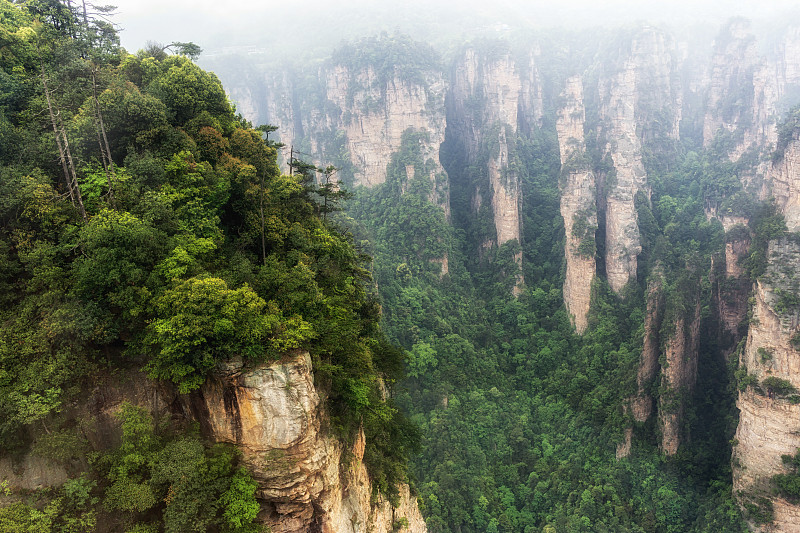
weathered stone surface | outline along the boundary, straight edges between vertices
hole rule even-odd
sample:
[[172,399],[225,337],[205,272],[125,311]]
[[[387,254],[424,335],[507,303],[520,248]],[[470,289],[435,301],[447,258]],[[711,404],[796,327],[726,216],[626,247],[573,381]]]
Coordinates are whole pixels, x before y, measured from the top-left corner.
[[792,140],[787,147],[782,158],[774,163],[769,176],[770,196],[774,197],[778,208],[784,216],[789,231],[800,231],[800,140]]
[[[709,147],[718,135],[728,135],[733,139],[727,154],[731,161],[737,161],[749,150],[763,151],[775,143],[777,136],[775,121],[778,92],[775,66],[768,63],[765,58],[759,56],[755,38],[750,29],[750,23],[742,19],[735,19],[722,29],[715,42],[709,77],[708,98],[703,128],[703,145]],[[751,170],[740,173],[740,178],[746,187],[759,186],[758,182],[768,169],[765,163],[761,163]]]
[[[774,531],[797,531],[800,526],[800,508],[772,496],[770,478],[785,471],[780,456],[784,454],[794,455],[800,446],[800,406],[772,393],[768,388],[762,387],[760,393],[752,386],[740,393],[737,403],[740,413],[733,456],[733,474],[734,490],[741,500],[761,496],[772,499],[775,509]],[[756,285],[754,309],[745,348],[740,357],[740,366],[760,382],[769,377],[775,377],[786,381],[800,389],[800,357],[791,344],[791,338],[797,332],[800,318],[796,309],[781,309],[779,305],[781,291],[796,291],[795,280],[800,268],[800,244],[785,238],[770,242],[768,250],[769,264],[766,273]]]
[[[225,370],[205,384],[199,393],[192,396],[186,408],[208,425],[203,429],[216,441],[233,443],[243,451],[242,459],[258,483],[257,495],[264,505],[260,517],[277,533],[297,533],[311,531],[326,533],[355,533],[364,530],[386,533],[393,531],[393,522],[403,516],[410,522],[408,531],[423,532],[427,529],[407,486],[401,488],[401,505],[394,509],[385,498],[371,504],[371,485],[363,462],[364,438],[362,433],[350,449],[345,449],[340,441],[328,433],[325,427],[325,414],[314,386],[310,358],[307,353],[301,353],[279,362],[245,370],[234,361]],[[343,453],[351,458],[343,464]]]
[[745,238],[725,242],[725,263],[724,282],[720,284],[720,290],[717,298],[718,302],[718,311],[723,332],[731,336],[730,345],[725,351],[727,356],[740,340],[741,336],[739,332],[740,326],[746,317],[748,308],[747,304],[749,292],[752,284],[747,278],[741,265],[741,261],[749,254],[751,242],[749,238]]
[[666,342],[665,357],[666,363],[661,370],[661,387],[663,391],[659,399],[659,421],[662,434],[661,449],[667,455],[675,455],[682,440],[681,428],[686,403],[691,396],[697,377],[697,370],[700,316],[700,301],[697,297],[694,312],[687,317],[680,316],[676,319],[674,332]]
[[629,427],[625,430],[624,434],[624,438],[622,442],[617,444],[615,454],[617,460],[627,457],[630,455],[632,444],[633,429]]
[[[372,488],[363,460],[365,441],[361,431],[352,446],[346,447],[327,431],[325,410],[314,386],[310,357],[307,353],[297,353],[275,363],[244,369],[240,361],[230,361],[196,393],[179,397],[171,388],[152,381],[139,371],[123,370],[98,376],[96,385],[78,405],[72,407],[69,416],[77,422],[93,450],[105,450],[118,445],[121,434],[121,422],[115,415],[125,402],[147,409],[158,421],[169,416],[177,426],[193,419],[199,422],[203,435],[217,441],[235,444],[242,452],[242,461],[258,483],[257,496],[263,509],[258,517],[276,533],[296,533],[314,531],[322,533],[393,532],[393,523],[403,517],[409,522],[408,532],[426,532],[426,526],[408,486],[400,486],[400,504],[395,508],[383,497],[372,503]],[[16,462],[6,458],[0,459],[0,479],[8,479],[13,489],[33,489],[60,485],[68,478],[65,467],[29,454]]]
[[637,134],[634,106],[637,92],[635,64],[629,60],[624,65],[620,72],[601,82],[600,90],[604,103],[601,109],[604,125],[603,134],[607,142],[607,151],[615,168],[613,174],[604,177],[608,192],[605,199],[606,219],[606,273],[608,281],[614,291],[619,292],[637,274],[637,256],[641,251],[637,214],[634,203],[635,194],[646,186],[646,175],[641,159],[641,144]]
[[794,26],[787,30],[777,48],[777,56],[778,92],[779,97],[785,96],[790,89],[800,86],[800,26]]
[[[593,251],[581,253],[579,247],[583,239],[594,241],[597,226],[596,193],[595,177],[589,167],[584,138],[585,111],[583,101],[583,86],[581,78],[577,76],[568,79],[564,90],[561,95],[564,105],[558,112],[556,126],[559,144],[562,169],[562,178],[560,210],[565,226],[566,241],[565,245],[566,273],[563,290],[565,304],[568,312],[578,333],[583,333],[587,326],[587,319],[591,298],[591,285],[596,272],[596,264]],[[575,235],[573,229],[576,219],[585,224],[586,228],[583,235]]]
[[660,340],[659,333],[663,312],[663,274],[660,268],[656,268],[648,283],[647,303],[644,330],[644,338],[642,352],[637,371],[637,395],[630,399],[630,410],[635,421],[644,422],[651,416],[653,409],[653,399],[649,392],[650,386],[660,370],[659,360],[660,352]]
[[[536,50],[532,50],[525,59],[515,60],[509,51],[488,58],[469,48],[457,61],[452,72],[451,92],[448,98],[448,122],[449,134],[463,149],[467,162],[475,165],[482,150],[488,150],[488,161],[480,163],[487,164],[488,184],[478,184],[472,192],[472,208],[479,209],[487,194],[491,194],[491,204],[497,240],[481,243],[481,250],[513,240],[521,241],[521,199],[518,176],[513,170],[513,143],[518,132],[529,132],[540,123],[542,115],[542,92],[536,61]],[[519,275],[513,291],[519,293],[523,280]],[[521,252],[516,259],[521,264]]]
[[69,474],[64,466],[53,461],[30,454],[27,454],[18,461],[7,457],[0,458],[0,481],[6,481],[11,489],[29,491],[61,485],[69,479]]

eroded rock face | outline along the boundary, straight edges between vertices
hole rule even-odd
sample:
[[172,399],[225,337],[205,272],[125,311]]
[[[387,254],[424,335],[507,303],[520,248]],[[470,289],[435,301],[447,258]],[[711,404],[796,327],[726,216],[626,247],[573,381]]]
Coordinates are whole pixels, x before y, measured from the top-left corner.
[[724,261],[725,261],[724,281],[721,285],[717,296],[719,316],[724,335],[728,336],[728,348],[724,349],[724,354],[729,355],[741,339],[740,327],[747,314],[747,304],[749,292],[752,284],[745,274],[740,262],[749,254],[751,241],[748,235],[747,237],[726,240]]
[[556,126],[558,137],[562,170],[560,210],[565,226],[566,241],[565,245],[566,273],[563,289],[564,301],[577,332],[582,334],[587,326],[587,319],[591,298],[591,285],[596,272],[594,239],[597,226],[596,187],[594,174],[589,167],[589,161],[586,151],[584,137],[585,110],[583,102],[583,86],[581,78],[577,76],[568,79],[561,97],[565,105],[559,110]]
[[778,85],[779,96],[784,96],[793,88],[800,86],[800,26],[795,26],[788,29],[778,46],[777,55],[777,63]]
[[659,398],[659,421],[662,433],[661,448],[666,455],[672,455],[676,453],[681,442],[683,417],[686,402],[690,399],[697,377],[697,370],[700,318],[699,294],[693,312],[687,317],[680,316],[676,319],[673,333],[667,340],[665,352],[665,364],[661,369],[661,385],[662,393]]
[[[750,29],[749,22],[739,19],[728,24],[720,33],[716,40],[710,69],[707,108],[703,128],[703,145],[709,147],[718,136],[729,136],[731,141],[726,142],[728,154],[731,161],[736,161],[749,149],[761,150],[773,144],[776,140],[775,116],[777,99],[777,82],[775,67],[769,65],[766,60],[758,55],[756,40]],[[756,175],[764,174],[764,167],[741,176],[745,185],[750,185]]]
[[[439,161],[439,147],[444,140],[445,120],[444,99],[447,86],[442,72],[426,71],[420,80],[413,81],[402,79],[396,74],[387,78],[378,74],[371,66],[354,71],[344,65],[334,65],[319,72],[319,79],[324,95],[322,107],[305,102],[297,102],[300,97],[285,73],[276,77],[267,88],[266,110],[267,120],[280,127],[277,136],[283,143],[309,147],[317,164],[336,160],[340,155],[337,151],[345,150],[353,166],[354,184],[371,187],[385,182],[387,165],[392,155],[399,149],[403,133],[408,130],[425,133],[423,154],[434,162],[436,175],[444,172]],[[445,206],[444,195],[441,204]]]
[[[204,423],[204,431],[216,441],[233,443],[242,451],[242,460],[258,483],[257,496],[263,504],[260,518],[277,533],[297,533],[311,531],[326,533],[354,533],[368,530],[380,533],[393,531],[393,523],[404,516],[409,524],[408,531],[421,532],[428,531],[407,486],[401,489],[401,504],[396,509],[382,497],[373,505],[370,500],[372,489],[363,460],[364,442],[362,433],[352,447],[346,449],[339,440],[329,434],[325,427],[325,414],[314,386],[310,358],[307,353],[301,353],[277,363],[265,364],[253,369],[243,370],[241,364],[231,363],[217,376],[206,383],[198,394],[192,396],[187,408]],[[348,456],[348,461],[342,465],[342,455]]]
[[663,312],[663,276],[660,269],[656,269],[648,284],[648,288],[643,347],[637,372],[637,395],[630,400],[630,410],[635,421],[644,422],[651,416],[653,409],[653,399],[649,392],[649,388],[659,371],[660,341],[659,331],[660,331]]
[[[475,162],[481,150],[489,147],[489,158],[487,162],[488,185],[497,240],[493,243],[484,243],[484,246],[499,245],[514,239],[519,241],[521,232],[520,199],[518,176],[508,168],[512,156],[508,137],[516,135],[518,124],[518,114],[522,97],[523,83],[518,66],[508,53],[493,59],[482,58],[474,49],[468,49],[454,68],[448,118],[459,143],[463,146],[469,161]],[[483,200],[480,187],[473,192],[473,205],[479,208]]]
[[800,140],[794,140],[787,146],[782,158],[774,164],[770,173],[771,196],[775,198],[777,206],[784,216],[789,231],[800,231]]
[[637,276],[637,257],[641,250],[637,213],[634,204],[635,194],[646,186],[646,174],[641,158],[641,144],[637,135],[634,104],[637,94],[635,64],[631,61],[626,61],[621,71],[601,83],[600,92],[604,95],[601,115],[604,119],[603,134],[607,142],[607,151],[615,170],[604,177],[608,192],[605,199],[606,217],[606,272],[608,281],[614,292],[620,292],[629,280]]
[[[278,362],[244,370],[240,361],[229,363],[197,392],[179,397],[171,387],[149,380],[141,371],[125,370],[98,376],[96,385],[81,403],[72,407],[67,416],[76,420],[91,449],[106,450],[118,446],[121,435],[121,421],[116,416],[124,402],[145,408],[157,421],[171,416],[173,425],[179,426],[193,420],[199,422],[203,435],[216,441],[234,444],[241,450],[243,462],[258,483],[257,496],[263,508],[258,517],[276,533],[329,533],[394,532],[393,525],[404,517],[408,522],[407,532],[426,532],[427,528],[408,486],[400,486],[400,504],[395,508],[383,497],[372,503],[372,488],[363,460],[365,443],[363,431],[349,448],[327,432],[325,411],[314,385],[310,358],[307,353],[298,353]],[[69,477],[65,467],[29,454],[18,462],[0,458],[0,479],[8,479],[13,489],[34,489],[60,485]],[[78,470],[88,469],[84,463]]]
[[[444,102],[446,84],[442,73],[428,73],[424,85],[401,79],[396,75],[387,80],[381,79],[370,66],[355,73],[342,66],[337,66],[326,73],[327,100],[340,110],[339,116],[329,114],[328,119],[334,128],[345,132],[346,146],[355,169],[355,184],[371,187],[385,182],[387,165],[391,157],[400,147],[402,135],[408,129],[418,132],[426,132],[428,136],[424,149],[425,157],[432,159],[437,166],[436,173],[443,172],[439,159],[439,147],[444,140],[445,119]],[[312,130],[321,128],[311,125]]]
[[732,461],[734,492],[743,504],[761,497],[772,499],[775,510],[774,531],[797,531],[800,515],[800,508],[772,495],[771,477],[786,472],[780,455],[794,455],[800,447],[800,404],[792,404],[785,394],[774,391],[764,380],[771,377],[785,381],[800,389],[800,357],[790,341],[797,332],[800,321],[800,314],[796,308],[785,305],[782,295],[796,292],[795,279],[800,270],[800,244],[785,238],[770,242],[768,249],[769,265],[766,273],[756,285],[753,315],[745,347],[740,356],[740,366],[757,384],[740,393],[737,403],[740,415]]
[[[479,245],[484,249],[514,240],[521,242],[521,199],[519,179],[513,169],[513,147],[517,134],[522,131],[529,132],[540,123],[542,115],[542,91],[535,59],[535,49],[523,60],[515,59],[509,51],[486,57],[473,49],[467,49],[454,66],[448,104],[448,126],[453,142],[461,146],[469,164],[486,165],[488,183],[476,185],[471,193],[473,209],[478,210],[490,194],[496,240]],[[513,292],[519,293],[523,280],[519,275]],[[516,256],[519,265],[522,259],[521,253]]]

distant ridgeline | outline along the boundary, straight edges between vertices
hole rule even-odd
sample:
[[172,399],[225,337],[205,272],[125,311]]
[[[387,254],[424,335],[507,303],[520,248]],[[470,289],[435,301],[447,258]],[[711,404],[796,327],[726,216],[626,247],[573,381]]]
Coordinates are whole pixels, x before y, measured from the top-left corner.
[[427,529],[437,532],[608,531],[796,531],[800,526],[797,453],[800,448],[800,250],[796,233],[800,228],[800,126],[800,26],[774,28],[765,54],[746,20],[734,19],[715,37],[683,39],[651,26],[577,34],[559,32],[467,43],[441,57],[430,47],[401,35],[372,37],[342,47],[322,63],[227,74],[223,63],[218,69],[233,99],[251,120],[278,127],[271,137],[286,145],[277,157],[283,166],[290,155],[318,167],[336,166],[335,180],[355,194],[332,220],[353,232],[357,244],[372,255],[386,336],[407,351],[407,379],[393,397],[421,429],[423,451],[411,461]]
[[392,531],[397,525],[423,523],[407,486],[407,460],[420,438],[392,399],[393,384],[402,377],[404,352],[392,346],[380,331],[380,311],[367,257],[343,228],[326,220],[342,195],[313,181],[311,168],[282,177],[274,143],[233,110],[217,77],[192,63],[200,48],[190,43],[154,45],[133,55],[122,49],[104,8],[67,1],[35,0],[18,3],[0,0],[0,417],[0,530],[5,532],[164,531],[344,531],[335,520],[371,521],[374,531]]

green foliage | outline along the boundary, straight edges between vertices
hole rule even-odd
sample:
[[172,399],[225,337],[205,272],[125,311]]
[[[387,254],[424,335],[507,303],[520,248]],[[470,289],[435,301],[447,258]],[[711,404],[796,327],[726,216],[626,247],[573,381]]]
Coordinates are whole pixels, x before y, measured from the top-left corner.
[[219,445],[207,449],[196,435],[189,434],[173,436],[157,433],[153,421],[144,409],[124,403],[118,415],[122,423],[122,441],[119,448],[99,462],[110,484],[106,489],[103,504],[107,510],[128,513],[133,520],[146,521],[155,513],[142,514],[148,511],[157,511],[165,532],[176,533],[217,529],[225,531],[246,533],[255,531],[254,521],[260,507],[255,499],[256,483],[244,468],[236,466],[236,455],[232,449]]
[[795,394],[799,391],[788,381],[774,376],[769,377],[764,379],[761,383],[762,387],[773,393],[779,397]]
[[769,242],[785,235],[787,230],[784,218],[773,203],[763,203],[750,222],[753,238],[748,257],[744,261],[744,268],[751,280],[755,280],[761,277],[766,271],[768,262],[767,251]]
[[758,524],[768,524],[772,522],[774,518],[774,507],[771,501],[763,497],[759,497],[754,501],[747,501],[744,505],[747,518]]
[[749,386],[758,386],[758,379],[755,375],[749,374],[745,368],[741,368],[736,371],[736,377],[739,391],[745,391]]
[[[345,43],[332,53],[331,64],[347,67],[351,77],[351,91],[348,96],[348,102],[352,105],[354,84],[361,71],[370,68],[374,73],[382,97],[385,97],[386,84],[397,78],[427,88],[426,77],[430,72],[440,70],[440,59],[435,50],[426,44],[414,41],[405,35],[397,34],[390,36],[384,33],[379,36],[365,38],[356,43]],[[382,102],[364,102],[368,110],[380,105]]]
[[296,348],[300,348],[313,334],[310,325],[297,316],[284,320],[274,303],[271,307],[247,285],[234,290],[229,289],[225,281],[218,278],[205,277],[189,279],[166,291],[154,301],[157,311],[155,320],[148,326],[145,343],[154,348],[154,355],[146,367],[152,378],[169,380],[177,384],[181,394],[199,388],[217,362],[235,354],[250,362],[258,362]]

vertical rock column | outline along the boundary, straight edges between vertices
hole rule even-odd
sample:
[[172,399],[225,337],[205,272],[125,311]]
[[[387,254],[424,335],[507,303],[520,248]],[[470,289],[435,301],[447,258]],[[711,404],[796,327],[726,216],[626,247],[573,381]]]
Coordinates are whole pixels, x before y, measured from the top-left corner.
[[664,302],[663,293],[663,274],[658,267],[652,274],[648,284],[647,302],[642,353],[637,371],[637,395],[630,400],[630,410],[635,422],[644,422],[651,416],[653,409],[653,399],[648,390],[659,372],[660,340],[659,334],[662,320]]
[[566,265],[566,275],[563,290],[565,304],[578,334],[585,332],[591,296],[591,284],[596,273],[595,250],[595,233],[597,226],[595,177],[591,170],[585,148],[584,133],[585,114],[582,78],[576,76],[568,79],[561,96],[564,104],[559,111],[556,125],[562,166],[560,211],[564,220],[566,237],[565,249]]
[[[783,214],[789,231],[800,231],[800,139],[795,139],[788,144],[783,152],[782,157],[774,163],[769,173],[770,181],[770,196],[774,197],[778,208]],[[795,135],[800,135],[796,130]]]
[[637,277],[637,257],[641,250],[638,220],[634,199],[637,192],[646,188],[646,175],[641,156],[641,144],[637,134],[637,126],[635,118],[636,82],[635,64],[631,61],[626,61],[622,69],[615,75],[601,83],[600,90],[604,103],[601,110],[604,126],[603,134],[607,143],[606,149],[614,168],[605,176],[606,198],[606,273],[609,284],[618,294],[630,280]]
[[667,339],[665,353],[665,364],[661,369],[661,394],[659,398],[659,424],[662,432],[661,449],[668,456],[676,453],[681,442],[681,429],[686,402],[690,396],[696,382],[699,339],[700,315],[700,306],[699,293],[694,298],[694,309],[686,315],[676,317],[672,333]]
[[[472,49],[468,49],[454,68],[451,94],[448,107],[448,128],[456,143],[462,146],[469,164],[486,164],[488,182],[477,183],[472,194],[472,207],[478,212],[487,194],[491,194],[491,205],[496,238],[494,242],[481,243],[483,247],[498,246],[513,240],[521,241],[520,189],[519,178],[512,163],[514,141],[522,124],[527,128],[537,124],[541,117],[541,88],[533,60],[534,55],[530,54],[530,62],[523,70],[508,53],[491,58],[484,57]],[[519,293],[523,280],[520,274],[513,289],[515,294]],[[521,266],[522,256],[520,252],[515,258]]]
[[[750,29],[750,23],[742,20],[736,20],[725,26],[716,38],[709,76],[708,100],[703,129],[704,147],[710,147],[716,138],[721,135],[730,137],[730,142],[726,143],[727,154],[731,161],[736,161],[750,148],[762,150],[777,141],[775,121],[778,87],[779,83],[775,67],[768,64],[765,59],[758,56],[756,40]],[[763,164],[753,173],[743,173],[741,179],[745,185],[750,185],[755,177],[764,173],[768,169]]]
[[[800,446],[800,406],[791,387],[800,391],[800,352],[797,341],[800,330],[800,309],[795,303],[800,293],[800,243],[789,237],[769,242],[767,253],[768,266],[765,273],[757,282],[746,344],[739,358],[740,372],[746,373],[748,386],[739,395],[737,403],[740,413],[732,459],[734,491],[741,504],[758,504],[764,497],[770,501],[774,510],[774,520],[769,531],[790,532],[800,530],[800,507],[775,494],[771,477],[788,472],[780,456],[796,454]],[[775,162],[769,174],[769,192],[785,219],[789,231],[800,231],[800,208],[796,199],[800,189],[800,140],[790,141],[781,158]]]
[[[522,85],[517,66],[509,55],[487,63],[481,77],[483,93],[486,100],[485,105],[484,127],[493,133],[497,131],[497,139],[485,139],[491,145],[496,143],[497,148],[491,152],[488,164],[489,181],[492,194],[492,207],[497,238],[496,245],[500,246],[512,240],[521,241],[520,193],[518,176],[510,167],[510,155],[507,134],[516,135]],[[523,280],[520,273],[513,289],[515,296],[519,293]],[[522,259],[520,251],[515,258],[520,267]]]
[[[488,163],[488,170],[492,196],[492,206],[498,246],[513,240],[520,241],[520,213],[519,205],[521,197],[518,176],[509,166],[509,150],[505,128],[501,128],[498,137],[498,148],[497,153],[491,156]],[[512,290],[515,296],[519,295],[523,281],[522,275],[520,271]],[[521,249],[515,256],[515,261],[519,266],[522,262],[522,254]]]
[[[747,228],[748,221],[745,217],[723,216],[719,218],[726,232],[725,241],[725,251],[723,259],[724,269],[721,273],[722,280],[713,280],[716,288],[714,297],[720,322],[721,345],[725,359],[730,355],[744,336],[742,325],[746,317],[748,309],[748,299],[752,284],[740,263],[749,255],[751,240],[750,232]],[[712,274],[716,277],[716,269],[712,267]]]

